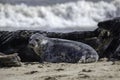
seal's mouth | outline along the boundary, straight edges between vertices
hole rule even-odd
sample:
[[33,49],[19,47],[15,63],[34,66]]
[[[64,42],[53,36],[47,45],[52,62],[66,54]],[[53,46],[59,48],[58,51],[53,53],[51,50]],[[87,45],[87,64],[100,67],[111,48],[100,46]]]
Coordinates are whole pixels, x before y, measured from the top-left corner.
[[39,48],[38,44],[33,43],[29,43],[28,46],[29,47],[32,49],[33,49],[34,52],[39,56],[40,56],[39,52],[40,54],[39,49]]
[[33,48],[34,48],[34,44],[28,44],[28,47]]
[[28,46],[31,48],[38,47],[37,43],[35,42],[31,42],[33,41],[29,42]]

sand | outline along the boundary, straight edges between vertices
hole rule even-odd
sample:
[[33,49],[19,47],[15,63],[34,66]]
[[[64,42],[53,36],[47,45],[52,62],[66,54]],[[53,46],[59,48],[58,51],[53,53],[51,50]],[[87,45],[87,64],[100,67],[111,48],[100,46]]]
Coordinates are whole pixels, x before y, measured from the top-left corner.
[[1,68],[0,69],[0,80],[120,80],[120,63],[119,61],[114,63],[112,62],[103,61],[101,62],[93,63],[83,64],[77,63],[73,64],[69,63],[41,63],[41,64],[36,62],[28,63],[22,63],[22,66],[20,67]]

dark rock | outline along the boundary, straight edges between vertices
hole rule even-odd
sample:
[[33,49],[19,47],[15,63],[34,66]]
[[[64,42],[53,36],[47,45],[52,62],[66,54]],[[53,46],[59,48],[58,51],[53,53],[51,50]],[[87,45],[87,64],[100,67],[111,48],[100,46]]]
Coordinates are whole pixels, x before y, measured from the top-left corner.
[[45,80],[58,80],[54,77],[51,77],[49,76],[44,79]]
[[29,75],[30,74],[34,74],[39,72],[37,71],[32,71],[24,73]]

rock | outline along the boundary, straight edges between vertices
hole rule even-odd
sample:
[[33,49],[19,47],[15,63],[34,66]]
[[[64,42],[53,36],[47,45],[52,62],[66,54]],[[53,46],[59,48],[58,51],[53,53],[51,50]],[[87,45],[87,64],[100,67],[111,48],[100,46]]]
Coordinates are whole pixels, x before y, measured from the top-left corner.
[[17,54],[17,53],[12,54],[8,55],[6,55],[2,53],[0,53],[0,66],[3,67],[12,67],[12,66],[16,67],[17,66],[21,66],[21,61],[18,55]]
[[31,71],[29,72],[23,73],[28,75],[38,73],[38,71]]

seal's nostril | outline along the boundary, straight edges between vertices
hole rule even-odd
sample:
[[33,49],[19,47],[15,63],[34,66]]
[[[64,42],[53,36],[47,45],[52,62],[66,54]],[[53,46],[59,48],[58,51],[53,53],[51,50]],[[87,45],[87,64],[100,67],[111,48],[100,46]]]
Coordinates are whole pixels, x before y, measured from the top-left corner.
[[34,47],[34,44],[30,43],[29,42],[29,47]]

